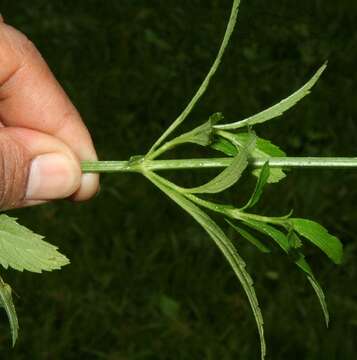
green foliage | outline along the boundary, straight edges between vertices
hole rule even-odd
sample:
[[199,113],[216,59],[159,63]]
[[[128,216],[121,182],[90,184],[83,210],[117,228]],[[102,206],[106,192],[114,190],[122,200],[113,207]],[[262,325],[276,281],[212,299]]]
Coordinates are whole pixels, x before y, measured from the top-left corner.
[[238,225],[228,220],[226,220],[229,225],[234,229],[245,239],[248,241],[263,253],[270,253],[271,251],[269,247],[265,245],[265,244],[252,234],[241,226]]
[[222,230],[209,216],[177,190],[175,186],[168,186],[169,182],[167,181],[164,182],[157,174],[147,172],[146,175],[152,182],[168,196],[187,212],[201,225],[216,244],[230,264],[242,285],[248,297],[257,325],[260,336],[262,360],[264,359],[266,352],[266,348],[264,336],[263,319],[259,305],[253,285],[253,281],[248,273],[245,269],[246,265],[242,258],[240,257],[231,241]]
[[233,160],[232,163],[217,176],[207,183],[201,186],[184,190],[188,193],[194,194],[195,193],[218,193],[223,191],[234,185],[237,182],[248,165],[248,157],[251,152],[255,146],[255,137],[253,134],[250,139],[244,148],[242,148]]
[[19,330],[18,320],[15,308],[12,297],[12,291],[10,286],[4,282],[2,278],[0,276],[0,306],[4,308],[6,312],[9,322],[11,331],[12,339],[12,344],[14,347],[18,336],[18,328]]
[[[63,266],[69,264],[69,260],[65,256],[58,252],[56,247],[42,240],[42,236],[36,234],[27,228],[17,223],[15,219],[1,213],[0,218],[0,263],[6,269],[9,267],[19,271],[27,270],[32,272],[39,273],[43,271],[50,271],[59,269]],[[0,278],[0,303],[7,313],[10,325],[13,345],[15,345],[18,333],[18,322],[16,313],[11,294],[11,287]]]
[[313,243],[321,249],[331,260],[337,264],[340,264],[342,261],[343,252],[343,248],[341,243],[338,238],[328,233],[328,232],[324,227],[317,223],[313,221],[304,219],[299,219],[293,218],[291,221],[295,231],[305,238]]
[[307,95],[310,93],[311,89],[316,83],[326,68],[328,63],[326,63],[318,69],[318,70],[308,82],[298,90],[288,97],[284,99],[277,104],[264,110],[263,111],[248,118],[240,121],[229,124],[219,125],[216,126],[217,129],[229,130],[233,130],[262,123],[270,120],[282,115],[286,111],[294,106]]
[[[315,244],[335,262],[340,264],[342,256],[342,245],[338,239],[330,234],[320,225],[309,220],[290,218],[292,212],[286,216],[280,217],[270,217],[247,213],[246,210],[257,204],[270,177],[269,159],[264,156],[260,157],[267,160],[260,171],[258,180],[252,196],[244,207],[239,209],[231,205],[218,204],[198,197],[194,194],[216,194],[222,192],[237,183],[248,164],[250,157],[254,158],[257,141],[256,136],[250,132],[243,136],[219,130],[215,133],[219,140],[214,142],[215,148],[234,156],[233,160],[229,166],[205,185],[189,189],[180,187],[150,171],[145,169],[145,161],[143,165],[143,174],[149,179],[161,190],[192,216],[207,232],[221,250],[232,267],[246,292],[255,316],[260,336],[262,358],[265,358],[265,343],[262,317],[250,275],[245,271],[245,265],[237,254],[235,247],[217,224],[204,212],[199,207],[203,207],[224,216],[241,222],[255,231],[271,238],[294,262],[306,275],[309,282],[313,288],[320,303],[327,327],[329,323],[329,315],[324,293],[303,254],[303,245],[297,234],[301,235]],[[227,220],[230,226],[234,228],[239,234],[257,248],[264,253],[269,253],[271,249],[251,233],[238,224]],[[282,155],[281,150],[266,140],[261,140],[261,153],[268,152],[273,155]],[[277,228],[281,227],[286,233]],[[231,151],[234,146],[235,151]]]
[[152,159],[157,157],[161,154],[179,145],[184,144],[191,143],[203,146],[207,146],[211,145],[214,140],[214,130],[213,126],[223,119],[223,115],[220,113],[216,113],[209,117],[209,120],[196,128],[192,130],[174,138],[173,140],[169,141],[162,147],[158,151],[154,151],[151,155],[149,153],[146,155]]
[[[205,92],[222,59],[236,22],[240,1],[235,0],[225,35],[216,59],[208,74],[197,92],[183,112],[154,144],[145,157],[134,157],[130,163],[200,224],[224,255],[241,283],[250,303],[257,325],[260,338],[262,359],[265,355],[265,345],[263,319],[252,279],[246,269],[245,263],[238,253],[236,247],[217,223],[202,208],[212,211],[226,219],[235,219],[228,223],[245,239],[264,253],[269,253],[271,248],[243,226],[249,227],[255,232],[259,232],[266,238],[271,238],[295,263],[306,275],[319,299],[327,325],[329,317],[324,294],[303,254],[304,248],[298,234],[315,244],[336,263],[340,263],[342,256],[342,246],[338,239],[330,234],[320,225],[304,219],[292,219],[288,216],[279,218],[247,213],[246,210],[256,205],[261,197],[265,185],[269,182],[278,182],[286,176],[283,170],[269,167],[269,158],[274,157],[284,157],[285,153],[269,141],[252,135],[251,127],[281,115],[307,95],[323,72],[326,66],[321,67],[311,80],[300,89],[276,105],[246,119],[237,122],[220,125],[215,120],[223,120],[222,115],[216,115],[200,126],[165,143],[166,138],[186,119]],[[147,162],[175,147],[187,143],[191,143],[214,148],[234,158],[229,166],[205,185],[199,187],[184,189],[159,176],[146,168]],[[68,260],[57,252],[56,248],[44,242],[42,238],[23,228],[8,217],[3,217],[4,222],[0,226],[0,230],[4,233],[5,245],[10,238],[15,239],[12,244],[16,250],[10,249],[1,254],[4,267],[11,266],[18,270],[26,269],[32,271],[51,270],[67,264]],[[258,178],[255,190],[247,204],[242,208],[237,208],[233,205],[222,205],[196,196],[195,194],[217,194],[236,184],[253,159],[265,160],[264,168],[252,170]],[[10,287],[2,282],[1,299],[9,317],[14,343],[17,335],[17,321],[11,297]],[[162,304],[165,313],[175,313],[177,308],[167,303]],[[243,132],[228,132],[222,130],[235,130],[242,128]],[[36,262],[32,257],[36,253]]]
[[[246,210],[257,204],[267,183],[278,182],[286,176],[282,169],[270,169],[268,160],[272,157],[285,157],[285,153],[269,141],[258,138],[252,132],[250,127],[267,121],[281,115],[296,104],[308,94],[326,68],[326,64],[320,68],[314,76],[301,88],[290,96],[279,103],[247,119],[233,123],[214,125],[209,121],[201,126],[162,145],[163,140],[175,130],[184,121],[207,88],[209,80],[216,71],[231,33],[227,30],[221,49],[214,64],[199,90],[184,111],[155,143],[144,159],[151,159],[162,154],[176,145],[186,142],[193,142],[211,147],[233,158],[231,164],[217,176],[204,185],[193,188],[184,188],[180,187],[145,168],[145,160],[142,165],[142,173],[161,190],[195,219],[206,231],[223,253],[238,277],[248,297],[257,325],[260,336],[262,360],[265,358],[265,344],[262,315],[260,310],[251,278],[245,269],[245,264],[238,254],[233,244],[221,229],[201,208],[202,207],[219,214],[242,222],[249,227],[273,239],[306,275],[318,298],[328,327],[329,315],[324,294],[304,256],[302,245],[297,233],[311,241],[329,256],[335,263],[340,263],[342,256],[342,246],[339,240],[331,235],[320,225],[304,219],[290,219],[291,212],[288,216],[276,218],[247,213]],[[222,192],[237,183],[251,159],[262,159],[267,160],[262,168],[252,171],[258,178],[255,189],[248,203],[241,209],[236,208],[232,205],[222,205],[198,197],[193,194],[216,194]],[[239,225],[227,222],[244,238],[264,253],[268,253],[270,249],[253,235]],[[232,30],[237,17],[233,14],[227,28]],[[238,129],[248,127],[247,132],[235,133],[225,131]],[[201,138],[202,130],[206,137],[204,141],[196,141],[198,133]],[[238,11],[239,2],[234,1],[232,15],[236,6]],[[276,226],[283,227],[287,233],[276,228]]]
[[207,75],[201,85],[192,99],[184,110],[174,122],[170,126],[159,138],[148,152],[149,157],[153,151],[179,126],[182,124],[206,91],[209,85],[211,80],[215,74],[218,69],[235,27],[237,20],[240,3],[240,0],[233,0],[232,8],[226,31],[221,45],[216,58]]
[[[247,141],[249,134],[246,132],[231,134],[231,136],[234,136],[234,142],[236,145],[226,139],[222,137],[217,138],[211,147],[216,150],[224,153],[229,156],[235,156],[240,148],[244,147]],[[284,157],[287,155],[279,147],[273,144],[268,140],[258,137],[257,136],[256,146],[253,151],[251,155],[255,158],[264,159],[268,159],[272,157]],[[266,182],[272,183],[276,183],[285,178],[285,172],[280,168],[271,168],[269,176]],[[255,169],[251,172],[258,177],[260,176],[261,169]],[[218,132],[218,134],[223,134],[222,132]]]
[[267,183],[270,176],[270,171],[269,164],[270,163],[266,162],[260,172],[258,180],[256,184],[256,186],[253,193],[251,197],[247,203],[241,210],[245,210],[255,206],[258,202],[263,192],[264,188]]
[[0,257],[0,263],[6,270],[9,266],[16,270],[21,271],[25,270],[38,273],[45,271],[57,270],[66,265],[69,264],[69,260],[63,255],[57,251],[57,247],[50,244],[42,240],[43,237],[34,233],[27,228],[17,223],[15,219],[1,213],[0,218],[0,246],[1,250]]
[[207,122],[192,130],[175,138],[175,141],[171,143],[175,146],[182,144],[188,143],[192,143],[197,144],[203,146],[207,146],[211,144],[212,143],[213,135],[213,128],[212,121],[210,118]]

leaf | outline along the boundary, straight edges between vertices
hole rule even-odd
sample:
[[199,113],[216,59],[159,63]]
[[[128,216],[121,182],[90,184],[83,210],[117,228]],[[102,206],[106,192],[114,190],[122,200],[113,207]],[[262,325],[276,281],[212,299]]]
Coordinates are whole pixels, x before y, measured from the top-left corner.
[[0,276],[0,306],[4,308],[6,312],[9,322],[11,331],[12,339],[12,346],[14,347],[15,344],[18,337],[18,331],[19,327],[18,320],[15,307],[12,298],[12,294],[11,287],[3,281],[3,280]]
[[327,329],[329,326],[329,313],[328,308],[323,290],[316,279],[311,272],[311,275],[308,275],[307,277],[317,296],[321,306],[324,316],[325,322]]
[[271,251],[267,246],[250,233],[248,231],[226,219],[227,223],[234,229],[244,238],[260,250],[261,252],[266,253],[270,253]]
[[[252,158],[267,159],[271,157],[285,157],[286,153],[277,146],[273,144],[268,140],[258,137],[257,137],[255,149],[252,152]],[[220,151],[229,156],[234,156],[238,153],[238,149],[231,142],[226,139],[219,137],[211,146],[214,150]],[[276,183],[286,177],[285,174],[281,168],[270,168],[270,174],[268,179],[268,183]],[[238,147],[244,147],[249,137],[249,133],[240,133],[232,135],[235,139],[235,143],[240,145]],[[252,172],[254,176],[259,178],[261,169],[254,169]]]
[[204,185],[193,188],[188,188],[181,190],[184,192],[193,194],[196,193],[217,193],[221,192],[234,185],[240,178],[242,174],[248,165],[248,157],[254,148],[255,144],[255,135],[252,135],[250,141],[246,145],[238,154],[233,160],[231,164],[226,168],[218,175],[210,181]]
[[290,231],[288,235],[288,239],[289,241],[290,247],[294,249],[298,249],[302,247],[303,245],[302,241],[301,240],[294,231]]
[[[297,266],[306,273],[307,277],[317,296],[321,306],[324,316],[326,325],[328,328],[329,320],[329,315],[327,305],[325,300],[325,296],[322,289],[315,278],[311,268],[307,262],[304,256],[301,252],[296,252],[297,257],[294,261]],[[290,246],[289,240],[285,234],[268,224],[256,221],[244,219],[244,222],[249,226],[256,230],[261,232],[269,236],[278,243],[279,246],[287,253],[289,253],[291,247]]]
[[267,162],[266,162],[261,170],[260,175],[256,184],[255,190],[254,191],[251,197],[248,202],[241,210],[244,210],[252,207],[257,204],[262,194],[264,187],[269,179],[270,173],[269,163]]
[[304,271],[307,278],[314,290],[316,294],[320,304],[324,316],[326,327],[330,326],[329,325],[329,313],[325,297],[323,290],[316,279],[310,266],[307,262],[302,252],[298,253],[299,257],[295,262],[298,267],[303,271]]
[[211,148],[212,148],[225,154],[232,157],[236,156],[238,154],[238,150],[236,146],[234,146],[231,142],[226,139],[220,137],[216,139],[216,140],[212,145],[211,143]]
[[284,233],[272,226],[266,223],[254,220],[252,220],[244,218],[242,220],[245,224],[254,229],[271,237],[284,251],[288,253],[290,249],[290,246],[289,241],[287,237]]
[[311,92],[311,89],[316,83],[326,68],[328,63],[323,64],[308,82],[298,90],[288,97],[284,99],[277,104],[265,110],[243,120],[228,124],[216,125],[214,128],[224,130],[231,130],[254,125],[268,121],[281,115],[286,111],[290,109]]
[[[272,143],[270,142],[272,141],[259,137],[257,137],[257,144],[256,146],[254,155],[256,155],[256,157],[285,157],[287,154],[276,145]],[[250,134],[249,132],[245,132],[243,133],[239,133],[235,134],[235,137],[238,142],[243,146],[246,144],[249,138]]]
[[[257,141],[257,145],[252,154],[254,158],[268,159],[271,157],[285,157],[286,153],[277,146],[273,144],[268,140],[258,137]],[[270,173],[267,182],[270,183],[276,183],[286,177],[284,171],[280,168],[270,168]],[[237,138],[240,143],[245,144],[247,140],[249,133],[241,133],[236,135]],[[253,169],[252,174],[259,178],[261,173],[261,169]]]
[[234,0],[233,3],[229,21],[228,22],[225,34],[216,58],[213,64],[205,78],[196,93],[182,113],[179,116],[170,126],[160,137],[154,144],[149,151],[147,155],[149,155],[178,127],[187,117],[204,94],[208,87],[212,78],[215,74],[218,69],[228,44],[236,24],[240,5],[240,0]]
[[219,121],[223,119],[223,115],[220,113],[216,113],[209,117],[208,121],[192,130],[177,137],[173,139],[170,143],[172,146],[176,146],[180,144],[187,143],[194,143],[203,146],[207,146],[211,144],[213,140],[213,125]]
[[[257,136],[256,139],[256,147],[252,153],[257,157],[285,157],[287,154],[276,145],[272,143],[268,140]],[[238,152],[238,148],[226,139],[219,136],[214,143],[210,146],[214,149],[220,151],[229,156],[236,156]],[[235,140],[235,144],[239,144],[239,147],[244,147],[248,140],[251,132],[245,132],[243,133],[231,134]]]
[[337,264],[339,264],[342,262],[343,252],[343,248],[342,244],[338,238],[328,233],[327,229],[315,222],[307,219],[292,218],[290,220],[296,232],[305,238],[310,241],[322,250],[331,260]]
[[174,189],[167,180],[162,178],[156,174],[151,172],[146,172],[145,176],[169,197],[194,218],[205,230],[214,241],[227,259],[243,287],[249,300],[257,325],[260,337],[262,359],[265,359],[266,349],[263,325],[263,320],[261,312],[254,288],[252,279],[249,274],[245,269],[246,265],[242,258],[240,257],[231,241],[217,224],[203,211],[184,196]]
[[[284,179],[287,176],[281,168],[270,168],[270,175],[267,182],[273,184],[273,183],[277,183]],[[261,170],[259,169],[254,169],[252,172],[253,175],[259,178],[260,176]]]
[[4,214],[0,214],[0,263],[6,270],[9,266],[20,271],[26,270],[39,273],[43,270],[49,271],[59,269],[63,266],[69,264],[69,260],[65,256],[58,252],[56,247],[42,240],[44,238],[23,226],[17,223],[15,218],[12,218]]

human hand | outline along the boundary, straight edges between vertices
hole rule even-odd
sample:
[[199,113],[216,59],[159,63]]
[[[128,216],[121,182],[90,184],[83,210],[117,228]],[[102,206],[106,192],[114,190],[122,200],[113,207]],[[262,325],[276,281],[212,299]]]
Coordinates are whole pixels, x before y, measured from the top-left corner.
[[93,196],[98,190],[99,183],[98,174],[81,174],[80,160],[96,160],[97,156],[89,133],[81,119],[79,114],[53,75],[45,62],[33,44],[21,33],[12,27],[4,23],[0,14],[0,209],[7,209],[32,205],[50,200],[70,197],[76,201],[86,200]]

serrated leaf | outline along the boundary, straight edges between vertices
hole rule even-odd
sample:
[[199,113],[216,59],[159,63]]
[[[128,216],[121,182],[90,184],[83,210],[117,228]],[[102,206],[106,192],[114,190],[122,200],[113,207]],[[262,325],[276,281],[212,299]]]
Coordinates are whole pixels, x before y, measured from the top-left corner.
[[[299,268],[306,273],[307,277],[317,296],[321,306],[323,313],[326,325],[328,328],[329,320],[329,315],[327,305],[325,300],[325,296],[322,289],[316,279],[313,273],[311,268],[307,262],[304,256],[301,252],[298,251],[295,253],[296,257],[294,261]],[[263,233],[267,235],[277,242],[280,247],[287,253],[289,254],[291,247],[288,237],[281,231],[268,224],[252,220],[243,220],[246,224],[254,229]]]
[[263,192],[263,190],[268,181],[270,175],[270,171],[269,164],[267,161],[262,168],[254,191],[251,197],[247,203],[242,209],[243,210],[250,208],[257,204]]
[[[270,175],[268,181],[268,183],[275,184],[273,183],[277,183],[284,179],[286,176],[285,172],[280,168],[270,168]],[[254,176],[259,178],[261,171],[261,169],[255,169],[251,172]]]
[[343,248],[342,244],[338,238],[332,235],[321,225],[311,220],[295,218],[291,218],[290,220],[296,232],[314,244],[322,250],[331,260],[337,264],[339,264],[342,262],[343,252]]
[[304,271],[307,278],[314,290],[319,301],[323,313],[326,326],[327,328],[329,325],[329,313],[327,305],[325,296],[323,290],[316,279],[310,266],[307,262],[303,254],[299,252],[299,258],[296,262],[296,263],[302,271]]
[[217,71],[222,60],[224,54],[229,42],[236,24],[240,5],[240,0],[234,0],[231,11],[225,34],[223,39],[219,50],[215,60],[212,65],[209,71],[196,93],[183,111],[173,123],[165,131],[153,145],[147,154],[149,155],[173,132],[176,128],[182,124],[206,91],[209,85],[211,80]]
[[267,246],[249,232],[240,226],[236,224],[235,224],[230,221],[226,219],[227,223],[239,234],[262,252],[265,253],[270,253],[271,251]]
[[265,122],[272,119],[282,115],[286,111],[294,106],[301,100],[311,92],[311,89],[316,83],[326,68],[328,63],[323,64],[308,82],[298,90],[288,97],[284,99],[277,104],[254,115],[243,120],[228,124],[224,124],[215,126],[215,128],[223,130],[231,130],[254,125]]
[[296,264],[305,274],[312,287],[313,288],[318,299],[323,313],[326,326],[327,328],[329,325],[329,313],[327,305],[325,296],[323,290],[316,279],[310,266],[307,262],[304,256],[300,251],[298,254],[298,258],[295,262]]
[[33,232],[27,228],[17,223],[15,218],[12,218],[4,214],[0,214],[0,263],[6,270],[9,266],[20,271],[26,270],[39,273],[44,270],[49,271],[59,269],[63,266],[69,264],[69,260],[63,255],[57,251],[57,247],[42,240],[43,237]]
[[329,313],[324,292],[320,285],[314,276],[311,271],[311,275],[307,275],[307,277],[317,296],[321,306],[323,313],[325,321],[326,327],[329,327]]
[[266,350],[263,325],[263,320],[261,312],[254,288],[252,279],[249,274],[245,269],[246,265],[242,258],[238,254],[236,249],[229,238],[225,234],[222,230],[210,217],[197,206],[177,191],[170,184],[167,180],[162,178],[156,174],[151,172],[148,172],[144,175],[169,197],[194,218],[205,230],[214,241],[227,259],[243,287],[249,300],[257,325],[260,337],[262,359],[265,359]]
[[[257,157],[285,157],[286,153],[276,145],[271,142],[272,141],[257,136],[256,145],[256,147],[253,154]],[[249,139],[250,133],[245,132],[243,133],[239,133],[235,134],[235,137],[240,145],[242,146],[246,146],[245,145]]]
[[181,190],[184,192],[193,194],[196,193],[218,193],[223,191],[234,185],[240,178],[244,171],[248,165],[248,158],[250,154],[253,150],[255,146],[255,135],[252,134],[250,141],[248,141],[245,147],[241,149],[230,165],[226,168],[218,175],[210,181],[204,185],[192,188],[188,188]]
[[12,341],[12,346],[14,346],[18,337],[18,331],[19,327],[18,320],[15,307],[12,298],[12,292],[11,288],[8,284],[4,282],[2,278],[0,276],[0,306],[4,308],[6,312],[9,322],[11,331]]
[[[276,145],[272,143],[268,140],[258,137],[257,141],[257,145],[252,154],[253,157],[257,158],[268,159],[271,157],[285,157],[286,153],[283,151]],[[270,168],[270,173],[267,182],[270,183],[276,183],[280,181],[287,176],[281,168]],[[238,140],[241,144],[245,144],[247,140],[249,133],[240,133],[236,135]],[[252,171],[252,174],[259,178],[261,174],[261,169],[256,169]]]
[[[256,136],[256,147],[253,152],[254,157],[285,157],[286,153],[276,145],[269,140]],[[236,146],[226,139],[219,136],[214,143],[210,146],[214,149],[220,151],[229,156],[236,156],[239,151]],[[235,143],[239,145],[239,147],[244,147],[246,144],[251,134],[252,133],[246,132],[243,133],[231,134],[235,138]]]
[[[280,149],[277,145],[275,145],[268,140],[258,137],[257,137],[255,150],[252,151],[252,158],[268,159],[271,157],[285,157],[286,153]],[[212,148],[225,154],[229,156],[236,156],[238,150],[236,146],[226,139],[219,137],[211,146]],[[280,168],[270,168],[270,174],[268,179],[268,183],[276,183],[286,177],[284,171]],[[249,133],[239,133],[233,135],[236,142],[240,148],[245,146],[249,137]],[[259,178],[260,177],[261,169],[254,169],[252,172],[253,175]]]
[[284,251],[288,253],[290,249],[290,246],[289,241],[286,235],[281,231],[270,225],[266,223],[254,220],[248,219],[243,219],[242,221],[247,225],[252,228],[272,238]]

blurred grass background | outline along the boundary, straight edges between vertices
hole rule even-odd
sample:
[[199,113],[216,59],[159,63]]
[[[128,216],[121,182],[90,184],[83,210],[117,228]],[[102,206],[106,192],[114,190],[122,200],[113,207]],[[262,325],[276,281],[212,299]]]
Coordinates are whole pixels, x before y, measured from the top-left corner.
[[[3,311],[0,320],[0,358],[18,360],[96,359],[119,360],[259,359],[259,347],[255,325],[246,297],[225,260],[199,226],[142,178],[134,175],[108,175],[102,177],[102,189],[99,196],[84,205],[61,202],[14,212],[24,224],[44,235],[71,258],[72,264],[62,271],[41,275],[3,271],[2,276],[14,287],[21,328],[20,339],[14,350],[10,349],[8,325]],[[45,1],[1,0],[1,11],[7,22],[26,33],[36,44],[81,113],[92,134],[101,159],[127,159],[130,155],[143,153],[184,107],[207,72],[222,38],[231,5],[231,0],[152,1],[112,0]],[[257,128],[258,133],[278,144],[292,156],[325,155],[356,156],[357,112],[357,91],[355,67],[357,59],[357,3],[353,0],[272,0],[242,1],[239,25],[221,68],[204,99],[191,116],[189,128],[220,110],[231,121],[253,113],[283,98],[301,85],[328,58],[330,66],[312,94],[297,107],[278,120]],[[314,248],[308,249],[309,259],[326,292],[332,318],[330,330],[325,329],[318,303],[304,276],[277,250],[271,257],[261,254],[240,239],[235,238],[253,276],[265,319],[269,359],[355,359],[357,350],[357,206],[356,171],[294,170],[285,182],[269,187],[258,210],[267,214],[283,214],[293,207],[296,215],[320,221],[344,241],[346,252],[344,266],[336,267]],[[253,185],[250,178],[228,196],[242,203]],[[186,175],[185,179],[199,182],[198,174]]]

